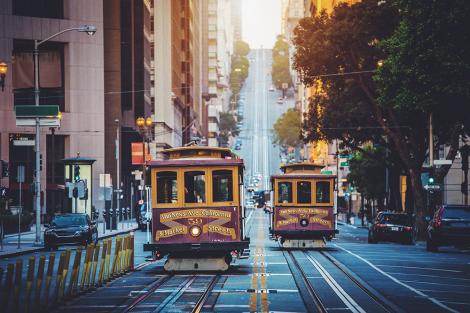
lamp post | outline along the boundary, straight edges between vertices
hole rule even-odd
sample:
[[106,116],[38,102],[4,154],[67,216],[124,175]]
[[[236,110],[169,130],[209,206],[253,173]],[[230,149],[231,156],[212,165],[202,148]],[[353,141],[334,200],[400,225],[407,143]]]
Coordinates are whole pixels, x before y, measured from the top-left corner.
[[142,168],[143,174],[143,178],[144,190],[142,198],[145,202],[146,195],[145,197],[146,176],[146,170],[145,163],[146,159],[145,146],[147,134],[148,129],[153,125],[153,122],[151,117],[143,118],[145,117],[138,117],[136,120],[136,124],[142,136],[142,143],[143,163]]
[[[36,237],[34,245],[38,246],[42,244],[40,235],[41,229],[40,227],[41,223],[41,191],[40,168],[40,122],[39,117],[36,117],[35,122],[35,198],[36,220]],[[35,106],[39,106],[40,93],[39,84],[39,46],[48,41],[66,32],[72,31],[85,32],[89,35],[93,35],[96,31],[96,27],[91,25],[84,25],[84,26],[65,29],[42,40],[35,40],[34,43],[33,57],[34,67],[34,84]]]
[[5,79],[8,69],[8,65],[4,62],[0,62],[0,85],[2,89],[2,93],[4,90]]

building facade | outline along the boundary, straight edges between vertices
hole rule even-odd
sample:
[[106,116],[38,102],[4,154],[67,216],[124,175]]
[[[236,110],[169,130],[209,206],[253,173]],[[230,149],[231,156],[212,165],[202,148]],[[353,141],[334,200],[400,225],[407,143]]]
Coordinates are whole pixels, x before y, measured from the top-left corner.
[[[64,1],[0,0],[0,59],[9,65],[4,92],[0,92],[0,158],[9,162],[10,177],[1,179],[1,185],[8,188],[11,199],[11,205],[19,205],[19,186],[16,180],[16,172],[19,165],[24,165],[26,170],[25,181],[22,185],[23,205],[27,212],[33,212],[33,207],[34,146],[17,144],[22,140],[31,142],[34,137],[34,127],[17,127],[15,123],[15,105],[34,105],[33,82],[33,40],[42,40],[62,30],[87,24],[96,26],[98,31],[92,36],[74,31],[67,32],[40,45],[39,64],[40,104],[58,105],[62,115],[61,126],[56,128],[41,127],[40,135],[42,160],[41,183],[41,206],[43,214],[51,214],[67,209],[64,192],[65,172],[62,159],[78,155],[95,159],[92,176],[94,186],[99,186],[99,174],[105,171],[104,86],[104,43],[103,20],[103,1],[90,0],[78,1]],[[98,188],[94,188],[91,197],[92,205],[99,206]]]

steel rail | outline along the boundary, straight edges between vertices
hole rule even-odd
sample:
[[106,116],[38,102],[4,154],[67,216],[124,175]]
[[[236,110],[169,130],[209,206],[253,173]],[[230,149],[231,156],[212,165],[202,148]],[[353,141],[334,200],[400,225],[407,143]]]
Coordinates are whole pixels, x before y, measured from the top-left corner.
[[[327,310],[323,304],[319,296],[316,292],[311,283],[308,279],[306,274],[296,259],[291,251],[283,251],[284,256],[291,271],[294,279],[304,303],[306,308],[308,312],[316,312],[327,313]],[[307,292],[309,297],[305,296],[305,291]],[[313,310],[315,306],[316,310]]]
[[377,304],[382,307],[384,311],[392,313],[393,312],[405,312],[400,308],[386,299],[361,279],[351,272],[342,264],[332,256],[328,253],[324,251],[320,251],[320,254],[324,256],[328,260],[358,287]]
[[131,311],[132,310],[138,305],[143,302],[148,298],[162,285],[174,276],[175,275],[167,275],[160,278],[151,284],[149,286],[146,293],[142,294],[138,297],[133,300],[127,307],[123,309],[122,313],[126,313]]
[[204,304],[205,304],[216,284],[220,278],[220,274],[215,276],[211,279],[211,280],[208,286],[199,299],[191,312],[194,313],[198,313],[202,312]]

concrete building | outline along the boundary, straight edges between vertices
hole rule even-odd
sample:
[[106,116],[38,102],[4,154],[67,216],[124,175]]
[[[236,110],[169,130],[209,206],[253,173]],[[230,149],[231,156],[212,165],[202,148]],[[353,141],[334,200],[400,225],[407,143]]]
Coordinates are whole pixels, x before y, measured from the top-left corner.
[[[41,128],[41,145],[42,163],[41,180],[42,212],[51,214],[63,209],[65,172],[62,159],[78,155],[95,159],[92,176],[94,186],[99,186],[99,173],[105,172],[105,129],[103,121],[105,117],[104,96],[104,54],[103,1],[91,0],[75,1],[65,0],[44,1],[22,0],[0,0],[0,59],[8,64],[9,68],[6,78],[5,90],[0,93],[0,155],[2,160],[10,161],[10,177],[1,180],[1,185],[8,188],[13,205],[18,205],[19,188],[15,178],[18,165],[24,165],[26,169],[26,180],[22,187],[25,211],[33,211],[33,194],[32,185],[35,166],[34,161],[34,146],[15,146],[15,139],[24,140],[34,139],[34,127],[16,127],[14,109],[16,105],[34,104],[33,85],[33,67],[32,56],[33,40],[42,40],[62,30],[87,24],[95,25],[98,30],[95,35],[91,36],[73,31],[65,33],[40,46],[40,103],[58,105],[62,113],[61,126],[53,131],[49,128]],[[98,188],[94,188],[92,196],[92,204],[99,207]]]
[[180,146],[188,142],[192,136],[201,135],[201,127],[204,117],[204,102],[202,98],[204,87],[201,83],[202,72],[203,40],[201,26],[204,9],[203,2],[192,0],[173,1],[169,0],[155,1],[154,8],[154,29],[155,107],[155,117],[156,121],[155,134],[155,142],[158,150]]
[[142,135],[146,136],[145,140],[152,141],[151,132],[141,134],[135,124],[137,117],[153,117],[153,105],[151,72],[152,52],[151,47],[153,39],[151,35],[152,27],[153,1],[142,1],[124,0],[120,1],[104,0],[104,56],[104,100],[105,114],[103,122],[105,126],[105,173],[111,174],[113,184],[116,188],[117,176],[116,145],[117,129],[119,129],[120,138],[119,147],[121,188],[124,192],[120,207],[131,207],[136,200],[131,198],[131,189],[135,189],[135,184],[131,172],[141,167],[133,166],[131,160],[131,143],[136,142],[142,142]]
[[234,41],[237,41],[242,40],[242,5],[243,1],[239,0],[231,0],[231,22],[233,26],[233,35]]

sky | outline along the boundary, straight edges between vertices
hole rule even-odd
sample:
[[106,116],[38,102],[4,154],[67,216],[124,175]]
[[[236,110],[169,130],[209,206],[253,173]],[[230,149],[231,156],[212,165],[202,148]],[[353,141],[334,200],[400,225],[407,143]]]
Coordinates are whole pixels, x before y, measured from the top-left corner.
[[271,49],[274,45],[276,36],[281,33],[281,0],[239,0],[243,1],[242,8],[242,34],[243,40],[249,44],[251,49],[254,49],[262,47]]

